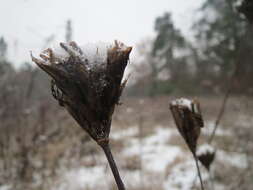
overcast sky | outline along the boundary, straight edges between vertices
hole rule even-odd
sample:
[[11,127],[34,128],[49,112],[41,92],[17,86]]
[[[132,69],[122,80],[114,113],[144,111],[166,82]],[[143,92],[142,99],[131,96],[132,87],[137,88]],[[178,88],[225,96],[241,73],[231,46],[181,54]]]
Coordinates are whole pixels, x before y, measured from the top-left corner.
[[189,29],[195,17],[194,12],[200,5],[203,0],[89,0],[0,0],[0,36],[4,36],[9,46],[8,55],[10,60],[15,61],[17,65],[26,60],[30,60],[29,51],[39,52],[45,45],[45,39],[52,35],[55,35],[54,43],[64,41],[65,29],[65,24],[67,19],[73,20],[73,38],[80,44],[84,44],[88,42],[93,42],[102,41],[109,42],[117,39],[129,45],[133,46],[141,40],[154,35],[154,21],[156,17],[161,15],[166,11],[171,12],[176,26],[182,30],[184,34],[190,38],[190,34]]

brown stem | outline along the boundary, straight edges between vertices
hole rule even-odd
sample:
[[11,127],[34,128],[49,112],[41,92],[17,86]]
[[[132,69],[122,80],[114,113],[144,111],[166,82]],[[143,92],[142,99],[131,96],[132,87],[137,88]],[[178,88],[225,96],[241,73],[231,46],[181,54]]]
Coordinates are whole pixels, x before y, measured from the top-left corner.
[[195,160],[196,165],[199,178],[201,186],[201,190],[204,190],[204,187],[202,178],[199,166],[197,157],[195,156],[197,155],[193,155]]
[[117,166],[115,162],[112,154],[111,151],[109,144],[110,143],[102,143],[104,144],[100,144],[100,145],[102,148],[105,154],[108,161],[113,174],[117,185],[118,186],[118,190],[125,190],[125,188],[119,173]]

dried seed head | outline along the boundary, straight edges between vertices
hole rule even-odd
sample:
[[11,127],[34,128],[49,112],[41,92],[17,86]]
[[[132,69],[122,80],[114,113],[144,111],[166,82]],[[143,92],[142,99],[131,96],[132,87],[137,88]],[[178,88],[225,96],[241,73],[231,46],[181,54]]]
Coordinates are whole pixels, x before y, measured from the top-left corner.
[[210,170],[210,167],[214,160],[215,156],[215,151],[213,147],[211,145],[207,144],[202,144],[204,145],[201,145],[198,149],[196,154],[198,159],[207,170]]
[[199,102],[195,100],[190,100],[182,98],[173,101],[170,103],[170,107],[174,120],[179,131],[182,136],[187,144],[189,148],[195,156],[196,151],[197,141],[200,134],[200,131],[204,124],[201,113],[200,106]]
[[115,45],[109,45],[103,48],[97,47],[95,50],[88,52],[87,48],[81,49],[75,42],[65,43],[60,43],[61,49],[66,53],[47,49],[40,54],[41,59],[36,58],[31,55],[32,59],[38,66],[52,77],[53,81],[51,87],[53,96],[58,100],[60,105],[64,106],[77,122],[83,128],[89,133],[91,137],[99,143],[108,141],[111,123],[111,119],[115,106],[118,102],[125,83],[121,84],[125,68],[127,65],[130,53],[132,48],[126,46],[122,43],[115,41]]

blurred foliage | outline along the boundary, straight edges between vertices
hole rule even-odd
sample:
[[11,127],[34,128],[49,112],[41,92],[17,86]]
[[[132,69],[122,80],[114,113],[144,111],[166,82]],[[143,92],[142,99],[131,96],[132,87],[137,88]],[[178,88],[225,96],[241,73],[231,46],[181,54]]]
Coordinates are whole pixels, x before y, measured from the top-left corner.
[[5,41],[3,37],[1,37],[0,40],[0,76],[1,76],[5,73],[13,71],[13,69],[10,63],[9,61],[8,63],[6,56],[7,58],[7,47],[8,47],[6,42]]
[[0,58],[2,59],[6,57],[7,49],[7,44],[2,36],[0,39]]
[[[201,15],[192,27],[195,37],[194,41],[188,41],[175,26],[172,20],[170,13],[166,13],[155,20],[155,28],[156,35],[153,41],[146,42],[150,45],[145,45],[147,50],[143,51],[143,44],[139,53],[142,58],[138,63],[140,68],[135,75],[142,75],[128,92],[133,95],[148,95],[153,96],[159,94],[184,93],[196,94],[201,93],[221,93],[226,91],[228,83],[232,83],[234,92],[252,94],[253,92],[252,86],[253,86],[252,77],[253,69],[252,65],[253,55],[253,47],[252,43],[253,39],[252,29],[247,21],[237,10],[238,5],[236,0],[227,0],[223,1],[215,0],[205,0],[201,7],[197,11]],[[230,80],[234,72],[236,73],[236,80]],[[238,62],[239,66],[235,71],[235,66]]]
[[203,18],[202,18],[193,26],[197,32],[196,37],[201,45],[201,53],[204,55],[200,58],[203,60],[202,64],[213,64],[211,65],[217,69],[218,77],[227,80],[237,59],[238,53],[240,46],[240,40],[245,36],[246,30],[246,23],[241,18],[236,10],[235,6],[236,0],[228,0],[224,1],[214,0],[207,0],[202,6],[200,10],[203,14]]

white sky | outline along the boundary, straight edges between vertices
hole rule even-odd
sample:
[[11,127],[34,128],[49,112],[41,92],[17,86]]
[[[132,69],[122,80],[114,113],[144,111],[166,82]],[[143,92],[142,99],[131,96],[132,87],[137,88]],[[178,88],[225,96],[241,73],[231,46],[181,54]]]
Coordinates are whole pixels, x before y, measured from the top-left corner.
[[161,15],[166,11],[171,12],[176,26],[182,30],[186,37],[191,37],[189,29],[192,24],[195,17],[194,12],[204,0],[89,0],[0,0],[0,36],[4,36],[9,45],[8,54],[10,60],[15,61],[17,66],[24,61],[30,61],[29,51],[39,52],[45,45],[45,39],[53,34],[56,36],[54,42],[64,41],[65,29],[65,24],[67,19],[71,19],[73,23],[74,40],[79,44],[84,44],[89,42],[106,41],[112,41],[116,39],[133,46],[141,40],[154,34],[154,21],[156,17]]

